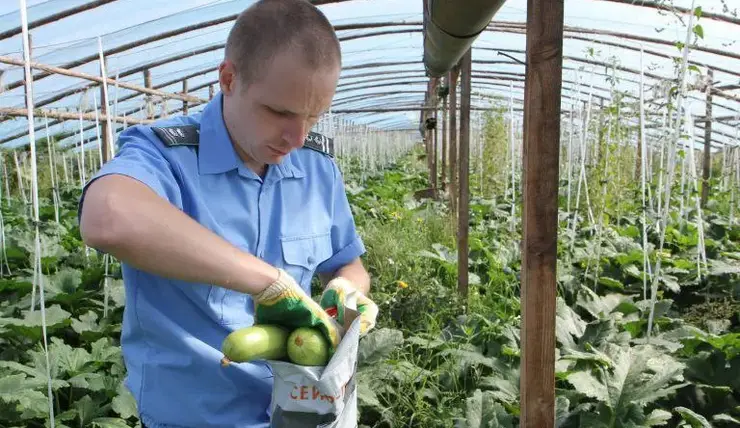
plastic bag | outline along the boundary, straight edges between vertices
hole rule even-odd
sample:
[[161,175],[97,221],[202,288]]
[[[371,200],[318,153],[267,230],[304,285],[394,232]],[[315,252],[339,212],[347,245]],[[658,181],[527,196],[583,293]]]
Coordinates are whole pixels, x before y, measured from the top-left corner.
[[345,330],[340,343],[336,351],[326,366],[302,366],[284,361],[268,360],[274,374],[271,408],[271,428],[356,428],[358,417],[356,375],[358,351],[360,335],[360,319],[352,308],[346,308]]

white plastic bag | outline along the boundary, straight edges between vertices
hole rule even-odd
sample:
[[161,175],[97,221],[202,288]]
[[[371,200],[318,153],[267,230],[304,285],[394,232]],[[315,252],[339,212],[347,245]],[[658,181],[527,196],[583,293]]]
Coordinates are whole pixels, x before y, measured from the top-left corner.
[[352,320],[349,324],[345,323],[346,330],[336,351],[326,366],[302,366],[284,361],[268,360],[274,374],[271,409],[271,428],[357,428],[358,422],[356,372],[360,332],[360,319],[355,312],[347,307],[346,312],[347,321]]

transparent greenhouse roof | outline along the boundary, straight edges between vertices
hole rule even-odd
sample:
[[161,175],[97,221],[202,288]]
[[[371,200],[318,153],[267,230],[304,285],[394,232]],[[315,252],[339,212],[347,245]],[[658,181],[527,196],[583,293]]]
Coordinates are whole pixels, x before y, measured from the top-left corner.
[[[563,117],[590,100],[594,105],[611,100],[611,85],[627,94],[626,99],[635,106],[623,113],[635,116],[639,98],[640,67],[644,65],[646,109],[651,130],[660,129],[666,88],[678,75],[676,64],[682,53],[675,43],[686,41],[688,14],[639,5],[645,3],[691,9],[700,5],[704,14],[696,21],[704,35],[690,48],[689,63],[696,65],[689,76],[688,106],[695,119],[697,140],[703,133],[706,99],[697,70],[705,77],[707,66],[712,67],[714,80],[712,138],[716,145],[737,145],[740,122],[740,30],[737,0],[657,0],[566,0],[563,83]],[[33,61],[99,77],[98,48],[99,39],[105,53],[108,78],[145,87],[143,70],[150,69],[152,88],[169,93],[182,92],[182,80],[187,78],[189,95],[208,101],[210,84],[217,88],[215,69],[223,55],[223,45],[236,14],[253,2],[249,1],[203,0],[27,0]],[[343,71],[332,110],[349,121],[385,129],[418,129],[419,107],[423,102],[428,80],[423,67],[422,0],[326,0],[319,6],[335,25],[343,45]],[[495,102],[508,107],[510,96],[521,109],[524,86],[526,0],[507,0],[488,28],[473,44],[472,107],[485,108]],[[33,80],[33,100],[37,109],[36,127],[45,131],[43,111],[94,112],[100,107],[99,84],[87,80],[54,74]],[[0,5],[0,56],[23,61],[19,0],[1,0]],[[23,67],[0,62],[0,108],[24,109]],[[135,91],[109,86],[110,113],[129,118],[146,118],[145,96]],[[0,148],[22,147],[29,143],[26,117],[0,116]],[[73,135],[59,144],[73,147],[79,140],[79,120],[48,120],[49,132]],[[98,5],[70,16],[36,26],[36,21],[89,3]],[[171,99],[155,106],[158,113],[164,109],[175,115],[183,102]],[[95,135],[95,120],[83,120],[87,139]],[[192,113],[202,108],[203,103],[189,106]],[[710,18],[713,13],[735,23]]]

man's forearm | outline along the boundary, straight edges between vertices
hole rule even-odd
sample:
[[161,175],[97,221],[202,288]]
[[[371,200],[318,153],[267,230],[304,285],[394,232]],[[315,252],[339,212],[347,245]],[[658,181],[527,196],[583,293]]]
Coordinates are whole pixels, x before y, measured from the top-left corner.
[[99,179],[89,187],[84,202],[80,227],[83,239],[87,245],[108,253],[120,260],[142,270],[166,277],[191,282],[211,284],[251,294],[261,291],[277,278],[277,269],[258,258],[242,251],[201,225],[159,196],[143,184],[127,177],[111,175]]

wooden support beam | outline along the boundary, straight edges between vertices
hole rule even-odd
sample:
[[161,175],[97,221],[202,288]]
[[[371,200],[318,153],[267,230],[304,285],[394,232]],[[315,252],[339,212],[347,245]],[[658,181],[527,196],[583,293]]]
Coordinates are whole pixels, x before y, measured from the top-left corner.
[[[705,125],[703,164],[703,176],[701,192],[701,207],[705,208],[708,200],[710,188],[711,153],[712,129],[712,121],[707,121]],[[708,84],[706,92],[706,117],[712,117],[712,98],[713,92],[712,90],[713,70],[709,69],[707,72],[707,78]]]
[[526,64],[523,163],[523,203],[522,220],[523,232],[521,278],[522,324],[521,328],[520,423],[521,428],[553,428],[555,417],[555,316],[557,289],[557,246],[560,125],[563,51],[564,0],[527,0]]
[[[36,116],[46,116],[49,118],[64,120],[79,120],[81,114],[72,112],[64,112],[52,110],[34,109]],[[112,122],[124,123],[128,125],[135,124],[148,124],[154,121],[150,119],[136,119],[129,117],[99,115],[98,120],[104,120],[109,117]],[[0,107],[0,116],[23,117],[27,117],[27,109],[23,108],[10,108]],[[95,113],[82,113],[82,119],[88,121],[95,121],[96,117]]]
[[466,307],[468,306],[467,302],[469,281],[468,271],[469,267],[469,247],[468,243],[469,227],[469,170],[470,122],[472,50],[468,49],[461,59],[459,64],[461,81],[460,110],[460,135],[459,158],[459,184],[457,249],[458,253],[458,291]]
[[[168,93],[119,81],[109,78],[105,78],[107,84],[113,86],[117,84],[119,87],[165,98],[176,99],[191,102],[195,104],[199,104],[207,101],[196,97],[185,96],[175,93]],[[67,69],[44,64],[32,61],[30,65],[32,69],[44,70],[49,72],[96,82],[102,84],[103,78],[101,77]],[[0,63],[23,67],[23,61],[6,56],[0,56]]]
[[[107,57],[133,49],[144,45],[191,32],[233,21],[237,18],[238,14],[233,14],[228,16],[218,18],[189,25],[130,42],[104,51],[104,56]],[[334,27],[335,31],[382,27],[385,26],[413,25],[414,23],[385,22],[369,23],[338,25]],[[61,66],[63,68],[72,69],[96,60],[99,54],[95,54],[74,60]],[[337,3],[351,0],[313,0],[312,3],[316,5],[323,4]],[[22,85],[22,80],[18,81],[7,84],[7,90],[14,89]],[[32,77],[36,81],[52,75],[49,71]],[[361,37],[361,35],[354,37]]]

